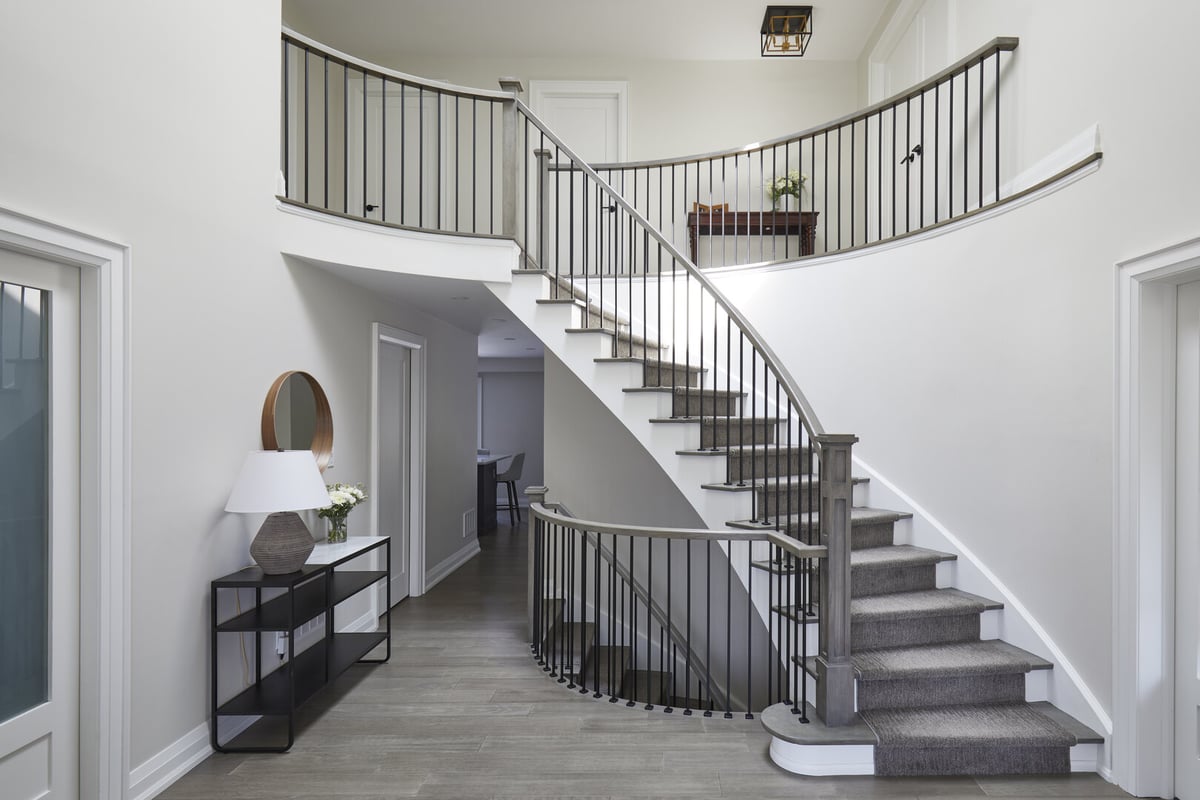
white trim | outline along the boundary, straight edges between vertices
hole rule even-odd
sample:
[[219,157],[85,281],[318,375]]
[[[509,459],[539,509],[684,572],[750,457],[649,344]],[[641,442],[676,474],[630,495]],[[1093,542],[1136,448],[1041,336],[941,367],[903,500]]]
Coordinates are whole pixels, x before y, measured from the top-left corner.
[[617,104],[617,157],[613,159],[602,159],[607,163],[618,163],[626,160],[629,121],[628,112],[628,81],[555,80],[529,80],[529,107],[539,119],[545,119],[545,101],[550,98],[578,98],[611,97],[615,99]]
[[809,776],[875,775],[874,745],[799,745],[772,736],[769,752],[770,758],[775,764],[791,773]]
[[[371,221],[356,219],[297,205],[277,198],[276,203],[277,210],[295,216],[331,225],[378,235],[435,243],[441,245],[456,239],[471,246],[513,250],[514,242],[511,237],[465,234],[448,231],[433,232],[398,226],[394,224],[381,224],[379,220]],[[302,254],[281,246],[282,253],[299,257],[306,257]]]
[[1116,264],[1116,399],[1114,481],[1114,634],[1113,669],[1115,733],[1113,744],[1113,777],[1121,787],[1137,796],[1174,797],[1174,561],[1174,426],[1161,409],[1174,398],[1174,311],[1177,284],[1200,278],[1200,237]]
[[129,441],[128,305],[131,252],[126,246],[0,207],[0,246],[80,268],[81,356],[81,409],[91,409],[91,414],[81,414],[80,727],[80,790],[84,800],[123,800],[128,779],[129,725],[129,519]]
[[1053,662],[1054,667],[1050,674],[1051,694],[1057,707],[1108,738],[1112,737],[1113,723],[1100,702],[1065,655],[1031,613],[1008,587],[959,538],[921,506],[873,468],[855,455],[853,463],[869,476],[870,505],[912,512],[912,544],[949,551],[959,556],[955,565],[956,587],[975,594],[999,596],[1003,603],[1005,640]]
[[[151,800],[212,754],[210,742],[209,722],[205,721],[134,769],[130,771],[128,796],[133,800]],[[241,728],[249,727],[255,718],[238,721]]]
[[425,584],[426,592],[434,586],[472,558],[481,552],[479,541],[475,539],[438,564],[428,570],[425,575]]
[[[426,517],[426,443],[427,437],[426,388],[427,353],[425,337],[384,323],[372,322],[370,409],[371,428],[370,443],[370,485],[377,487],[379,483],[379,449],[378,440],[379,418],[378,398],[379,384],[379,349],[381,342],[410,348],[410,453],[409,476],[410,485],[409,550],[409,597],[416,597],[425,593],[427,586],[424,568],[425,561]],[[379,536],[378,504],[370,504],[370,535]],[[388,609],[377,609],[376,618]]]
[[1102,152],[1099,127],[1098,123],[1094,123],[1067,141],[1057,149],[1017,175],[1002,186],[1002,195],[1010,196],[1035,185],[1051,176],[1058,174],[1096,153]]

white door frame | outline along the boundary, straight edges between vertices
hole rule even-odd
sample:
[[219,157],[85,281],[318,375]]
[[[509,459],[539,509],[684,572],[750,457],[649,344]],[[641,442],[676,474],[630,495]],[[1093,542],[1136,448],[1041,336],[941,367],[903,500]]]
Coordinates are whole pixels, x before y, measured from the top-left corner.
[[92,411],[81,415],[80,468],[80,750],[80,796],[86,800],[123,800],[129,777],[129,534],[128,314],[127,305],[131,254],[129,247],[0,207],[0,246],[80,269],[81,350],[80,407]]
[[[379,347],[384,343],[403,346],[410,350],[410,421],[410,460],[408,473],[410,485],[409,534],[409,597],[416,597],[425,593],[425,470],[426,430],[426,341],[424,336],[375,321],[372,325],[371,360],[371,389],[370,486],[379,489],[380,460],[379,443],[380,412],[378,400],[380,382],[379,367]],[[381,535],[379,529],[378,504],[370,504],[371,535]],[[387,609],[379,609],[380,615]]]
[[1200,237],[1118,264],[1116,277],[1117,327],[1115,506],[1116,535],[1113,546],[1114,592],[1114,723],[1112,743],[1112,777],[1122,788],[1137,796],[1174,797],[1174,696],[1175,376],[1176,301],[1178,284],[1200,279]]

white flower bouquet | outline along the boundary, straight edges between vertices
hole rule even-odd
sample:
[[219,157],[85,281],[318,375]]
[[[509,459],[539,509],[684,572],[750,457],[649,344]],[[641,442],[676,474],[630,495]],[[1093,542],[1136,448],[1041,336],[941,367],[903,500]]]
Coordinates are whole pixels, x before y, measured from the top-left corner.
[[804,190],[808,179],[807,175],[791,169],[787,174],[774,179],[767,185],[766,193],[772,203],[772,210],[777,209],[781,198],[789,196],[794,197],[799,201],[801,194]]
[[327,538],[328,542],[332,543],[345,541],[347,533],[346,522],[349,513],[358,505],[365,501],[367,497],[362,484],[353,486],[346,484],[339,483],[325,486],[329,495],[330,505],[318,509],[318,516],[330,520],[330,530]]

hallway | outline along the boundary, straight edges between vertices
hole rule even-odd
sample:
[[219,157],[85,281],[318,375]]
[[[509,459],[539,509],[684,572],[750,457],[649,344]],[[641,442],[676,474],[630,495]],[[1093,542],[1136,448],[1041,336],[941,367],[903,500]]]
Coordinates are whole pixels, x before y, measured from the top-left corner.
[[284,755],[213,755],[160,795],[161,800],[233,800],[267,798],[379,800],[404,797],[488,798],[781,797],[1126,797],[1124,793],[1093,774],[1053,778],[800,778],[776,768],[767,755],[770,739],[756,720],[691,717],[612,705],[583,696],[549,679],[533,661],[525,637],[526,533],[502,526],[497,533],[480,537],[482,553],[423,596],[402,601],[393,614],[393,649],[390,663],[377,667],[355,667],[303,708],[296,746]]

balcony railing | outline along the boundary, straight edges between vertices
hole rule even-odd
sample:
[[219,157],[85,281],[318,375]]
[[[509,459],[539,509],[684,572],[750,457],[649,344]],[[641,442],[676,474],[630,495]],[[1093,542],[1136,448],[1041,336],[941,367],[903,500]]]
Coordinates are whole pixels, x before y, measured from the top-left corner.
[[[633,163],[591,165],[603,179],[617,188],[693,262],[704,267],[792,260],[807,256],[841,252],[902,237],[952,221],[999,202],[1004,191],[1001,90],[1005,83],[1004,55],[1017,49],[1017,38],[996,38],[970,55],[918,85],[881,102],[817,128],[736,149],[709,154]],[[784,194],[771,201],[771,186],[786,190],[790,175],[793,186],[803,183],[798,197]],[[571,169],[556,163],[556,173]]]

